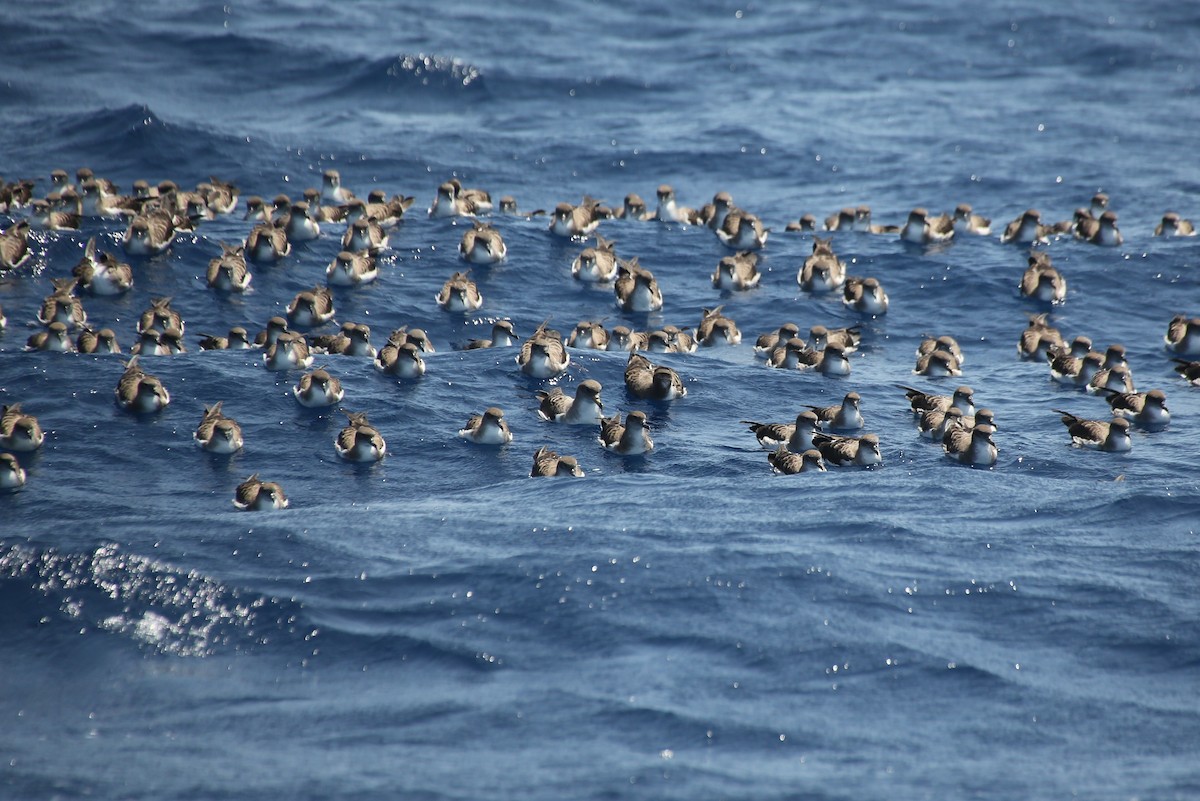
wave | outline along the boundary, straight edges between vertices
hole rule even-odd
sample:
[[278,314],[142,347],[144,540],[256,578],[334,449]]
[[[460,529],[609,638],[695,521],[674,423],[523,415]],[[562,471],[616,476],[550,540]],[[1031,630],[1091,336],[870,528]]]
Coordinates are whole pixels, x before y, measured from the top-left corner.
[[370,59],[361,59],[316,65],[311,69],[320,71],[321,75],[314,77],[322,88],[315,96],[320,99],[373,107],[388,105],[399,94],[404,101],[428,104],[474,102],[490,96],[483,70],[474,65],[455,57],[418,53]]
[[205,180],[210,174],[235,175],[245,170],[247,140],[189,123],[164,121],[148,104],[131,104],[126,106],[90,110],[43,121],[47,129],[57,131],[56,148],[69,163],[93,163],[107,172],[168,177],[182,184],[195,180]]
[[159,654],[200,657],[222,650],[249,651],[272,640],[278,633],[296,634],[299,608],[295,603],[230,587],[195,571],[184,571],[137,554],[127,553],[114,543],[102,544],[90,552],[76,553],[0,543],[0,592],[8,621],[27,620],[49,625],[66,624],[83,632],[108,632]]

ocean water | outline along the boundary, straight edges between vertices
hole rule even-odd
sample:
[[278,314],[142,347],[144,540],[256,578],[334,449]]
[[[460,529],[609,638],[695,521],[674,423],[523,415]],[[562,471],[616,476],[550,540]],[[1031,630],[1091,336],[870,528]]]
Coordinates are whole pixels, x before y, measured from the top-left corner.
[[[322,4],[47,3],[0,7],[1,175],[9,180],[88,166],[127,189],[138,178],[190,186],[215,174],[251,195],[299,194],[331,167],[362,197],[373,188],[415,197],[371,286],[334,290],[338,319],[369,323],[376,345],[401,324],[425,327],[437,348],[421,381],[399,382],[348,356],[322,360],[346,385],[345,409],[365,412],[388,440],[389,456],[371,467],[341,462],[332,448],[341,413],[300,408],[290,394],[298,373],[268,373],[257,352],[199,352],[198,334],[260,328],[299,291],[317,285],[339,246],[339,225],[275,266],[254,265],[253,293],[222,297],[204,287],[206,263],[250,230],[241,212],[202,224],[158,258],[133,258],[135,287],[121,298],[84,298],[89,319],[128,346],[150,297],[171,296],[187,322],[188,354],[142,360],[173,395],[164,413],[135,419],[112,402],[122,358],[22,352],[52,278],[69,275],[90,236],[120,256],[120,223],[85,219],[81,232],[35,232],[32,262],[0,277],[0,403],[20,402],[48,430],[22,491],[0,496],[0,797],[16,799],[520,798],[641,799],[1188,799],[1200,797],[1200,601],[1196,600],[1200,392],[1177,377],[1162,338],[1173,314],[1200,315],[1199,240],[1150,236],[1165,210],[1200,216],[1194,130],[1200,122],[1200,7],[1154,2],[955,4],[922,1],[886,5],[793,3]],[[614,205],[669,182],[683,203],[699,207],[723,189],[772,227],[757,290],[719,293],[708,279],[726,249],[707,228],[609,219],[598,231],[656,273],[666,298],[661,314],[621,313],[609,289],[574,282],[569,265],[585,244],[549,234],[545,216],[493,216],[510,249],[504,264],[472,269],[486,301],[476,314],[447,314],[433,303],[470,221],[427,218],[437,185],[453,176],[534,211],[590,195]],[[1063,220],[1099,190],[1110,194],[1126,244],[1106,249],[1059,236],[1045,248],[1071,285],[1065,304],[1044,309],[1016,292],[1027,254],[991,235],[922,249],[889,237],[837,231],[832,244],[855,274],[878,276],[892,297],[888,315],[866,320],[795,283],[812,235],[784,232],[786,221],[869,202],[876,222],[900,224],[915,205],[941,212],[968,201],[999,229],[1030,206]],[[643,328],[692,325],[719,303],[747,337],[743,346],[651,357],[681,373],[689,395],[666,405],[636,400],[621,385],[626,354],[576,350],[565,376],[535,381],[517,370],[513,350],[457,350],[505,317],[525,336],[544,320],[565,333],[586,318]],[[1074,449],[1053,408],[1103,419],[1104,400],[1052,383],[1044,365],[1019,361],[1014,346],[1030,312],[1048,311],[1064,335],[1125,344],[1139,389],[1163,388],[1174,418],[1166,431],[1135,431],[1127,455]],[[742,420],[785,421],[854,390],[884,453],[882,467],[777,477]],[[916,432],[900,383],[945,392],[963,382],[996,414],[999,461],[991,470],[957,465]],[[599,379],[607,411],[648,413],[657,447],[642,459],[603,452],[592,429],[540,422],[535,391]],[[864,326],[848,378],[765,369],[749,342],[782,323]],[[191,440],[205,405],[220,400],[246,431],[243,452],[210,457]],[[913,376],[914,349],[925,334],[956,336],[967,355],[962,379]],[[238,513],[231,503],[235,486],[254,471],[285,486],[292,507],[279,513]],[[470,414],[503,407],[516,437],[504,448],[474,447],[455,436]],[[530,480],[531,455],[541,444],[579,457],[586,479]]]

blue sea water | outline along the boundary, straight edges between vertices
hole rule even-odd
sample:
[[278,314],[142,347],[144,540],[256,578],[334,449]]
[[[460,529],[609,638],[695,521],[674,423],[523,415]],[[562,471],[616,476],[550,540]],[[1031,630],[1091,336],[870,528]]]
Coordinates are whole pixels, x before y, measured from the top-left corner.
[[[399,383],[346,356],[325,361],[346,385],[345,408],[366,411],[388,440],[389,456],[371,467],[341,463],[331,446],[342,415],[299,408],[290,393],[298,373],[268,373],[258,353],[198,352],[197,334],[259,327],[322,277],[339,244],[338,226],[275,266],[254,266],[254,293],[228,298],[205,288],[205,265],[250,228],[239,213],[202,224],[160,257],[137,260],[130,294],[84,300],[91,322],[112,327],[126,348],[151,297],[171,296],[187,322],[189,354],[145,360],[173,394],[164,413],[138,420],[112,403],[121,358],[21,352],[52,278],[69,275],[90,235],[119,254],[120,224],[86,219],[80,232],[35,232],[35,259],[0,279],[0,403],[20,402],[49,432],[22,491],[0,496],[0,797],[16,799],[522,798],[643,799],[1188,799],[1200,797],[1200,600],[1196,600],[1200,392],[1177,377],[1162,338],[1172,314],[1200,314],[1197,240],[1150,236],[1165,210],[1199,216],[1200,6],[1162,3],[844,4],[790,3],[323,4],[306,1],[182,5],[162,1],[0,6],[0,174],[9,180],[88,166],[127,189],[138,178],[190,186],[215,174],[253,195],[299,194],[333,167],[360,196],[375,188],[416,197],[372,285],[335,292],[338,319],[370,323],[377,343],[401,324],[425,327],[438,349],[423,380]],[[1174,419],[1165,432],[1135,431],[1128,455],[1073,449],[1053,408],[1103,418],[1104,400],[1053,384],[1044,366],[1019,361],[1014,344],[1036,305],[1017,296],[1025,251],[982,236],[923,250],[886,235],[832,234],[852,273],[878,276],[892,297],[889,315],[864,321],[864,344],[847,379],[765,369],[747,343],[782,323],[848,325],[859,320],[835,299],[803,295],[794,280],[812,236],[783,232],[786,221],[869,202],[877,222],[900,223],[915,205],[940,211],[968,201],[1000,227],[1030,206],[1059,221],[1101,190],[1110,194],[1126,244],[1106,249],[1060,237],[1046,247],[1071,287],[1051,319],[1067,335],[1126,345],[1139,389],[1164,388]],[[474,270],[486,303],[471,316],[443,313],[432,298],[454,270],[464,223],[424,215],[438,184],[453,176],[534,210],[591,195],[612,204],[670,182],[683,203],[699,206],[723,189],[772,227],[758,290],[718,293],[708,279],[725,249],[707,229],[611,219],[599,231],[658,275],[667,301],[661,314],[623,314],[607,290],[574,282],[568,265],[585,245],[550,235],[545,217],[493,217],[510,247],[506,263]],[[635,400],[622,387],[625,354],[576,350],[565,377],[540,382],[517,371],[512,350],[457,351],[506,316],[526,335],[545,319],[564,332],[585,318],[642,328],[691,324],[720,303],[746,334],[742,347],[654,357],[681,372],[690,394],[667,405]],[[853,389],[883,450],[881,468],[776,477],[742,419],[789,421],[807,404],[832,404]],[[997,415],[1000,460],[992,470],[958,466],[917,435],[899,383],[947,392],[961,382]],[[647,411],[658,447],[638,460],[604,453],[591,430],[538,421],[536,390],[599,379],[608,411]],[[218,400],[245,427],[246,449],[230,458],[205,455],[190,438],[205,406]],[[924,334],[957,336],[967,355],[961,380],[912,376],[915,347]],[[254,471],[285,486],[292,507],[276,514],[236,512],[233,487]],[[495,404],[505,409],[516,439],[499,450],[472,446],[455,435],[468,416]],[[529,480],[532,453],[543,443],[580,458],[585,480]]]

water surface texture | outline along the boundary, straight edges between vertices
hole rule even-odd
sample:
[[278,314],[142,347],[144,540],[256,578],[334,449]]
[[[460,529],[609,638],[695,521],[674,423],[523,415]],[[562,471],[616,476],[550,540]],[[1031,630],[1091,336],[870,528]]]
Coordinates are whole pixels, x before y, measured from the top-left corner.
[[[89,167],[127,191],[138,178],[190,188],[214,175],[241,187],[237,212],[200,225],[157,258],[131,257],[136,283],[123,297],[83,299],[91,324],[112,327],[126,350],[152,297],[170,296],[186,322],[187,354],[142,359],[173,397],[165,412],[138,418],[113,403],[123,357],[22,352],[52,279],[70,275],[90,236],[121,258],[122,222],[85,219],[80,231],[32,232],[33,259],[0,277],[0,404],[20,403],[48,432],[21,491],[0,496],[0,797],[18,799],[1062,799],[1200,798],[1200,603],[1196,597],[1200,391],[1179,378],[1162,339],[1173,314],[1200,315],[1200,239],[1151,236],[1164,211],[1200,217],[1195,131],[1200,127],[1200,6],[1183,3],[597,3],[180,3],[158,2],[28,3],[0,7],[0,176],[35,179],[45,195],[51,170]],[[369,323],[376,346],[400,325],[424,327],[436,348],[420,381],[380,376],[365,357],[317,357],[345,383],[344,409],[366,412],[388,441],[388,457],[369,467],[340,461],[332,445],[344,415],[299,407],[290,390],[301,372],[267,372],[260,352],[200,352],[198,337],[242,324],[254,334],[298,292],[322,283],[345,226],[332,224],[276,265],[253,265],[252,293],[229,296],[205,288],[207,262],[246,237],[245,196],[300,195],[332,167],[360,197],[375,188],[417,198],[382,256],[376,283],[334,291],[336,320]],[[449,314],[434,303],[471,221],[428,218],[437,185],[453,177],[534,211],[591,196],[613,205],[671,183],[682,203],[699,208],[722,190],[772,228],[753,291],[717,291],[709,278],[726,249],[706,227],[607,219],[598,232],[656,274],[666,299],[661,313],[623,313],[609,288],[574,281],[569,265],[588,243],[551,235],[546,216],[491,216],[509,246],[504,263],[471,269],[485,300],[478,312]],[[517,370],[514,349],[460,350],[505,317],[526,337],[545,320],[566,335],[580,319],[644,329],[693,325],[720,303],[746,336],[742,346],[650,356],[680,372],[689,394],[667,404],[636,399],[622,386],[626,353],[576,350],[564,375],[536,380]],[[1128,454],[1075,449],[1053,408],[1107,421],[1105,400],[1052,382],[1045,364],[1020,361],[1014,348],[1030,314],[1043,310],[1065,336],[1125,345],[1138,390],[1164,389],[1173,418],[1166,431],[1134,429]],[[940,214],[965,201],[993,220],[994,233],[925,248],[886,234],[830,233],[851,274],[879,277],[892,299],[888,315],[868,319],[796,284],[813,234],[785,232],[786,222],[869,203],[877,223],[900,224],[917,205]],[[852,390],[881,446],[882,466],[777,477],[742,420],[790,421],[807,405],[834,404]],[[1101,190],[1109,195],[1126,243],[1104,248],[1061,235],[1044,247],[1070,283],[1065,304],[1044,307],[1017,294],[1028,250],[998,241],[1001,228],[1030,207],[1063,221]],[[960,466],[918,434],[899,383],[944,393],[966,383],[997,419],[995,467]],[[608,413],[646,412],[657,448],[635,459],[603,451],[594,428],[539,421],[536,391],[598,379]],[[785,322],[864,327],[849,377],[765,368],[751,342]],[[241,453],[209,456],[191,440],[205,405],[220,401],[246,432]],[[956,336],[966,355],[961,379],[913,376],[914,351],[925,334]],[[249,514],[233,508],[234,487],[255,471],[287,489],[289,510]],[[515,439],[499,449],[463,442],[456,431],[489,405],[504,408]],[[543,444],[580,459],[585,479],[529,479],[533,453]],[[5,230],[29,211],[0,215]]]

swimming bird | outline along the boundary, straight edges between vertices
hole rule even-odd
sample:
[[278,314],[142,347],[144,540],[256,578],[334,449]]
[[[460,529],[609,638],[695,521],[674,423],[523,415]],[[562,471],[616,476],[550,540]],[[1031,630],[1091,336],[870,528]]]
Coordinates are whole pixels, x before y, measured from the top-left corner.
[[823,227],[825,231],[851,231],[854,229],[857,210],[853,207],[844,207],[834,214],[825,219]]
[[521,371],[535,378],[549,378],[566,370],[570,363],[570,354],[566,351],[560,332],[547,328],[548,321],[542,323],[522,345],[520,353],[515,357]]
[[520,338],[515,332],[515,328],[511,320],[504,319],[493,322],[490,339],[470,339],[464,349],[469,350],[493,348],[501,348],[514,346]]
[[1183,359],[1172,359],[1175,364],[1174,370],[1190,384],[1196,386],[1200,386],[1200,361],[1190,361]]
[[861,396],[853,391],[846,394],[841,404],[823,407],[813,406],[807,406],[817,417],[820,422],[827,423],[832,430],[839,431],[849,431],[861,429],[865,424],[860,409]]
[[538,209],[528,212],[519,211],[516,199],[511,195],[505,195],[500,198],[498,202],[499,213],[504,214],[518,216],[524,216],[526,220],[530,220],[536,216],[544,216],[546,213],[544,209]]
[[900,232],[900,238],[905,241],[917,244],[930,244],[948,241],[953,238],[955,228],[953,219],[944,214],[931,218],[927,209],[919,207],[912,210]]
[[489,193],[481,189],[465,188],[458,179],[452,179],[439,185],[435,198],[429,210],[429,217],[439,218],[459,216],[472,216],[489,213],[494,207]]
[[662,222],[676,222],[690,225],[699,223],[699,216],[695,209],[682,206],[677,202],[674,190],[669,184],[661,184],[656,191],[657,202],[656,219]]
[[827,472],[824,458],[818,449],[808,449],[801,453],[791,452],[781,445],[774,451],[767,453],[767,459],[774,473],[788,475],[806,472]]
[[105,353],[121,353],[120,347],[117,341],[115,333],[109,328],[103,328],[98,331],[84,325],[77,336],[75,346],[77,351],[84,354]]
[[1053,265],[1050,255],[1040,251],[1031,251],[1028,260],[1028,267],[1023,274],[1019,287],[1021,295],[1046,303],[1061,303],[1066,299],[1067,281]]
[[0,179],[0,213],[9,214],[28,205],[32,199],[35,182],[29,179],[21,179],[9,182]]
[[163,253],[171,246],[176,234],[175,222],[170,214],[160,211],[151,211],[139,214],[132,219],[122,238],[122,246],[127,254],[135,256],[153,256]]
[[558,385],[548,391],[539,391],[535,394],[539,402],[538,414],[543,420],[573,424],[596,424],[603,418],[603,405],[600,398],[601,384],[597,380],[589,379],[582,382],[577,386],[574,398],[568,397]]
[[28,243],[29,222],[22,220],[0,233],[0,271],[15,269],[21,266],[30,258],[31,254]]
[[816,218],[812,213],[803,214],[798,220],[788,222],[785,228],[785,232],[808,232],[816,230]]
[[952,395],[943,395],[932,393],[928,393],[903,385],[897,385],[900,389],[904,390],[913,413],[918,415],[928,410],[936,409],[944,412],[953,406],[958,408],[966,415],[975,415],[975,410],[972,387],[966,386],[959,386]]
[[870,206],[863,204],[854,209],[853,231],[874,234],[898,234],[901,230],[901,226],[877,224],[872,223],[872,214]]
[[1170,321],[1164,339],[1167,350],[1182,356],[1189,356],[1200,355],[1200,317],[1189,318],[1185,315],[1176,315]]
[[932,409],[921,412],[917,417],[916,422],[919,435],[930,439],[936,442],[944,442],[948,433],[955,429],[963,429],[967,428],[964,422],[965,417],[960,409],[953,406],[946,410]]
[[1182,236],[1187,237],[1196,235],[1196,230],[1192,222],[1183,218],[1177,212],[1166,212],[1161,221],[1154,231],[1154,236]]
[[576,458],[571,456],[561,456],[547,446],[542,446],[534,455],[530,477],[546,477],[561,476],[584,477],[585,475]]
[[925,356],[935,351],[940,350],[947,352],[952,355],[959,365],[965,363],[965,356],[959,344],[955,338],[949,335],[940,335],[936,337],[926,335],[917,347],[915,354],[918,358]]
[[398,226],[408,208],[414,204],[416,198],[397,195],[388,198],[387,193],[380,189],[375,189],[368,193],[367,201],[357,205],[357,211],[347,217],[347,223],[353,223],[360,214],[375,219],[382,228],[386,229]]
[[268,214],[268,222],[276,224],[281,228],[285,217],[290,211],[292,203],[291,199],[286,193],[278,193],[267,206]]
[[1081,418],[1063,410],[1054,409],[1066,427],[1074,445],[1109,452],[1125,452],[1131,450],[1132,444],[1129,433],[1130,421],[1122,417],[1115,417],[1109,422]]
[[740,251],[736,255],[723,257],[719,262],[711,279],[714,287],[720,289],[741,291],[753,288],[760,284],[761,276],[757,269],[758,255],[750,251]]
[[320,224],[311,216],[308,202],[301,200],[292,203],[288,211],[281,219],[281,225],[289,243],[307,242],[318,239],[320,235]]
[[236,508],[243,511],[262,511],[288,508],[289,502],[283,489],[278,483],[261,481],[258,473],[254,473],[236,488],[233,503]]
[[507,247],[499,231],[488,224],[476,221],[471,229],[465,231],[459,246],[459,251],[461,258],[469,263],[487,265],[494,264],[505,259],[507,252]]
[[306,340],[302,335],[296,332],[287,331],[279,333],[272,345],[267,346],[263,356],[266,369],[274,371],[283,371],[296,368],[305,369],[311,366],[313,358]]
[[72,273],[79,288],[93,295],[112,296],[123,294],[131,288],[133,283],[133,273],[129,264],[118,261],[112,254],[97,251],[96,240],[93,236],[87,243],[84,256],[73,269]]
[[459,429],[458,436],[480,445],[503,445],[512,441],[513,435],[507,422],[504,418],[504,411],[497,407],[490,407],[481,414],[471,415],[463,429]]
[[21,452],[30,452],[42,447],[45,435],[36,416],[22,411],[20,402],[0,407],[0,449]]
[[117,403],[122,409],[138,414],[152,413],[165,408],[170,402],[170,394],[159,378],[142,370],[138,363],[138,358],[135,354],[125,365],[125,371],[119,380],[115,392]]
[[236,209],[240,193],[238,187],[215,176],[210,176],[208,181],[197,185],[197,191],[203,199],[208,209],[216,215],[229,215]]
[[1085,390],[1090,394],[1099,394],[1107,390],[1125,393],[1131,393],[1135,392],[1133,377],[1128,367],[1123,365],[1119,365],[1112,367],[1103,367],[1095,373],[1086,385]]
[[1097,224],[1094,230],[1090,231],[1088,235],[1081,237],[1093,244],[1111,247],[1123,245],[1123,237],[1117,226],[1118,214],[1114,211],[1106,211],[1097,218]]
[[596,244],[583,250],[572,263],[572,276],[579,280],[597,283],[604,283],[614,280],[617,274],[617,259],[615,253],[615,242],[606,239],[596,234]]
[[256,346],[249,340],[248,330],[241,326],[232,326],[229,331],[228,335],[224,336],[209,334],[202,334],[199,343],[200,350],[240,350],[251,349]]
[[679,352],[677,346],[672,342],[671,337],[664,329],[644,333],[644,346],[640,349],[647,352],[656,353],[674,353]]
[[945,350],[937,349],[924,354],[918,357],[913,373],[930,377],[956,377],[962,375],[961,363],[953,354]]
[[696,340],[705,347],[710,347],[724,345],[733,346],[741,344],[742,334],[733,320],[722,313],[723,305],[710,309],[703,309],[702,318],[696,330]]
[[340,251],[326,268],[326,274],[327,284],[334,286],[357,286],[375,281],[378,276],[377,262],[367,249],[355,253],[344,250]]
[[378,352],[373,362],[376,370],[385,374],[407,379],[418,378],[426,373],[426,365],[420,354],[421,352],[417,344],[411,341],[406,341],[399,344],[389,341]]
[[285,230],[279,223],[263,222],[255,226],[248,234],[243,247],[243,254],[254,262],[267,263],[278,261],[290,255],[292,247]]
[[761,447],[773,448],[782,446],[795,453],[801,453],[814,447],[813,436],[819,432],[819,420],[815,412],[810,409],[799,413],[793,423],[763,423],[747,420],[741,420],[755,436]]
[[341,250],[356,253],[365,249],[372,255],[377,255],[390,247],[390,237],[386,231],[375,218],[367,217],[359,217],[349,225],[341,241]]
[[834,291],[842,288],[846,278],[846,266],[836,255],[832,248],[832,238],[813,237],[812,254],[808,256],[797,274],[797,281],[803,291],[818,293]]
[[476,285],[469,277],[469,272],[455,272],[445,283],[436,297],[437,304],[449,312],[467,312],[474,311],[482,306],[483,298]]
[[172,354],[170,348],[163,340],[163,333],[155,328],[149,328],[139,334],[139,338],[131,347],[130,351],[131,355],[152,356],[167,356]]
[[369,325],[349,321],[342,323],[337,333],[310,337],[309,344],[311,352],[333,355],[374,358],[376,354],[376,350],[371,343],[371,330]]
[[326,169],[322,175],[321,199],[328,203],[336,205],[345,204],[354,197],[354,193],[342,185],[340,173],[337,169]]
[[1010,242],[1021,245],[1044,244],[1048,241],[1048,237],[1051,232],[1048,226],[1043,225],[1040,212],[1035,209],[1028,209],[1019,217],[1008,224],[1001,236],[1001,242],[1006,243]]
[[647,343],[647,336],[645,332],[634,331],[629,326],[617,325],[612,328],[609,333],[609,340],[606,347],[606,351],[615,351],[619,350],[633,352],[646,349]]
[[75,347],[69,336],[68,329],[64,323],[56,321],[49,324],[45,330],[34,333],[27,340],[24,351],[69,352],[74,351]]
[[273,345],[281,334],[288,332],[288,324],[286,318],[281,316],[273,316],[268,321],[264,329],[256,334],[254,341],[254,346],[266,349]]
[[1103,369],[1104,355],[1093,350],[1081,357],[1076,357],[1069,354],[1053,353],[1048,355],[1051,378],[1058,383],[1085,388],[1099,370]]
[[7,453],[0,453],[0,491],[15,491],[24,486],[27,480],[27,474],[13,454]]
[[656,279],[652,272],[639,264],[638,257],[628,260],[618,260],[618,275],[614,284],[617,305],[623,310],[629,312],[646,312],[662,310],[663,305],[663,295]]
[[989,236],[992,232],[990,219],[974,213],[971,205],[966,203],[957,204],[953,217],[953,221],[956,232],[984,236]]
[[852,326],[839,328],[828,328],[822,325],[815,325],[810,328],[808,344],[811,349],[821,351],[832,345],[840,349],[847,354],[855,352],[860,344],[862,336],[861,326],[857,324]]
[[598,440],[605,449],[625,455],[637,455],[646,453],[654,449],[654,443],[649,433],[649,427],[645,413],[640,411],[631,411],[627,416],[623,425],[619,411],[612,418],[601,418]]
[[734,203],[731,193],[725,191],[718,191],[714,196],[712,202],[699,209],[698,216],[701,221],[715,233],[721,230],[730,213],[736,211],[741,211]]
[[879,316],[887,313],[889,306],[889,298],[879,280],[873,277],[862,278],[851,276],[847,276],[843,288],[843,304],[862,314],[874,316]]
[[420,328],[411,328],[406,325],[392,331],[389,335],[388,340],[389,344],[402,345],[406,343],[413,343],[421,353],[435,353],[435,348],[425,331]]
[[1029,322],[1026,328],[1022,332],[1017,345],[1018,355],[1023,359],[1045,359],[1049,350],[1059,350],[1068,348],[1058,329],[1048,324],[1048,313],[1029,315]]
[[380,461],[386,454],[386,442],[378,430],[369,423],[366,412],[351,412],[343,410],[348,419],[348,424],[339,433],[335,439],[335,450],[340,457],[347,461],[364,462]]
[[297,328],[311,328],[320,326],[332,319],[335,313],[333,297],[329,289],[325,286],[315,285],[312,289],[299,292],[288,305],[287,316],[289,326]]
[[952,428],[947,431],[942,442],[945,455],[962,463],[966,464],[989,467],[995,464],[998,458],[998,449],[993,439],[994,430],[992,426],[984,424],[969,429],[963,428]]
[[838,466],[852,465],[870,467],[882,463],[882,459],[878,437],[874,434],[867,434],[860,437],[844,437],[818,432],[813,435],[814,447],[819,450],[827,464]]
[[50,280],[55,291],[44,298],[37,314],[37,320],[45,325],[55,322],[60,322],[70,327],[79,327],[87,323],[87,315],[80,298],[73,294],[78,282],[73,278],[54,278]]
[[799,328],[795,323],[787,322],[774,331],[764,333],[757,338],[754,348],[755,355],[761,358],[768,358],[773,350],[780,345],[785,343],[789,340],[798,336]]
[[567,346],[582,349],[607,350],[610,339],[609,333],[603,325],[602,321],[585,321],[578,322],[567,339]]
[[253,195],[246,198],[245,204],[246,210],[243,216],[243,220],[259,222],[270,222],[270,212],[262,197]]
[[241,293],[247,290],[252,280],[252,275],[247,266],[244,245],[231,246],[221,242],[222,253],[220,257],[210,260],[206,273],[206,279],[208,286],[220,292]]
[[1162,428],[1169,424],[1171,416],[1166,404],[1165,392],[1155,389],[1147,392],[1126,392],[1106,390],[1107,400],[1114,415],[1127,418],[1142,428],[1154,430]]
[[585,237],[593,233],[598,226],[601,219],[597,212],[598,202],[589,197],[585,196],[581,204],[577,206],[564,202],[558,203],[552,215],[549,230],[556,235],[566,237]]
[[29,219],[31,226],[51,231],[59,231],[78,230],[81,222],[78,199],[75,203],[75,208],[55,208],[51,203],[44,199],[36,199],[31,202],[31,210]]
[[235,420],[223,414],[221,400],[211,406],[205,406],[205,411],[194,435],[194,440],[205,450],[220,454],[230,454],[242,449],[244,442],[241,427]]
[[161,333],[170,328],[178,329],[181,333],[185,328],[185,323],[180,313],[171,306],[173,298],[169,297],[153,297],[149,308],[143,311],[137,324],[138,334],[150,329],[155,329]]
[[694,353],[698,347],[697,338],[689,333],[690,327],[681,328],[672,324],[666,324],[659,330],[665,335],[672,351],[680,353]]
[[828,345],[821,351],[810,349],[804,341],[798,338],[792,338],[782,345],[777,346],[767,359],[767,366],[778,369],[815,370],[825,375],[844,376],[850,373],[851,365],[844,351],[836,345]]
[[318,223],[330,223],[347,222],[347,215],[350,208],[349,203],[353,202],[353,199],[346,204],[328,205],[322,203],[323,199],[320,190],[310,187],[304,190],[304,199],[308,204],[308,216]]
[[165,355],[173,355],[187,352],[181,329],[170,327],[161,333],[160,340],[161,344],[166,350]]
[[718,239],[726,246],[739,251],[751,251],[760,249],[764,247],[769,237],[770,229],[765,227],[757,216],[739,209],[731,209],[725,217],[720,227],[715,229]]
[[653,364],[641,354],[631,353],[625,372],[625,383],[629,392],[638,398],[665,401],[681,398],[687,396],[687,390],[678,374],[667,366]]
[[297,383],[293,388],[293,395],[300,404],[309,408],[318,408],[331,406],[340,403],[344,398],[345,393],[341,381],[325,368],[321,367],[301,375]]
[[638,221],[646,221],[653,220],[657,217],[654,212],[648,210],[646,203],[637,193],[630,193],[625,196],[623,206],[614,212],[615,217],[621,219],[626,219]]

